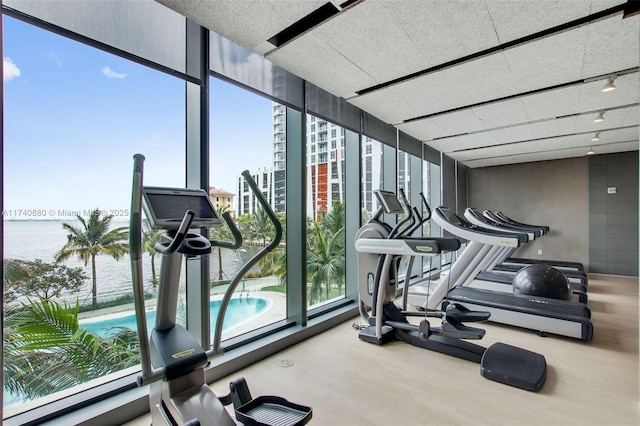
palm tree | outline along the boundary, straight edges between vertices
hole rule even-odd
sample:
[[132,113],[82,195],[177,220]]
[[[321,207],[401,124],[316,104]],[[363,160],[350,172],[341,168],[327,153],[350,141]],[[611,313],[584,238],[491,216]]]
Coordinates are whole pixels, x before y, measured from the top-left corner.
[[160,241],[163,231],[154,230],[147,219],[143,219],[143,237],[142,244],[144,251],[148,253],[150,257],[151,261],[152,281],[153,288],[156,288],[158,284],[158,280],[156,272],[155,263],[155,257],[158,253],[155,248],[155,247]]
[[[343,259],[345,255],[345,247],[346,243],[345,232],[345,211],[344,204],[337,202],[333,204],[330,212],[323,213],[321,217],[320,226],[324,233],[332,238],[332,249],[333,253],[332,256],[338,256]],[[338,287],[338,293],[341,293],[345,278],[345,270],[344,261],[335,272],[334,279]]]
[[308,232],[307,273],[310,278],[311,286],[309,290],[309,303],[312,304],[322,300],[322,289],[324,286],[325,292],[325,300],[329,299],[329,293],[332,281],[340,275],[341,271],[344,271],[344,261],[345,263],[344,251],[340,246],[341,242],[344,238],[343,233],[345,228],[340,228],[333,234],[323,232],[318,222],[312,221],[311,228]]
[[137,333],[128,329],[117,329],[106,338],[88,332],[80,327],[78,323],[79,302],[73,307],[59,304],[50,300],[40,299],[24,303],[19,307],[10,308],[5,312],[4,377],[4,387],[11,393],[29,399],[38,398],[135,365],[139,364],[139,347]]
[[67,242],[56,255],[56,262],[63,261],[74,255],[84,262],[85,267],[91,260],[92,280],[92,307],[97,309],[97,288],[95,259],[98,254],[106,254],[118,260],[128,252],[128,232],[126,227],[121,227],[109,230],[109,226],[113,216],[109,215],[101,217],[101,212],[97,207],[90,215],[88,220],[78,215],[75,216],[82,228],[66,223],[61,224],[68,233]]
[[262,240],[262,245],[266,246],[268,240],[272,238],[274,234],[274,229],[270,219],[266,212],[260,206],[256,211],[252,217],[252,219],[250,222],[249,234],[251,235],[251,239],[257,239]]
[[[233,239],[231,232],[226,224],[221,226],[216,227],[209,230],[209,238],[216,240],[223,241],[229,241]],[[222,267],[222,247],[216,247],[218,262],[218,281],[222,281],[224,273]],[[226,206],[222,206],[217,210],[220,216],[230,209]]]

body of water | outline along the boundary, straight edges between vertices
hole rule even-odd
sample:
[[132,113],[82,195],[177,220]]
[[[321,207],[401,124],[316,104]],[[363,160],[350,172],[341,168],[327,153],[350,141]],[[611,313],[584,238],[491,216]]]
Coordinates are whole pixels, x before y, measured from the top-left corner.
[[[235,326],[252,319],[268,306],[268,301],[264,298],[248,297],[246,298],[235,298],[231,299],[225,314],[223,325],[223,330],[227,330]],[[104,337],[111,333],[114,327],[125,327],[137,331],[136,317],[135,312],[129,312],[116,315],[111,315],[107,318],[103,317],[96,317],[86,320],[80,320],[80,326],[86,330]],[[214,324],[217,318],[220,308],[221,300],[215,300],[210,302],[210,313],[211,323]],[[156,310],[146,312],[147,330],[149,334],[155,325],[156,315]]]
[[[57,252],[63,247],[67,240],[67,233],[61,225],[65,222],[80,226],[79,222],[71,221],[54,220],[48,221],[4,221],[4,250],[3,255],[5,259],[33,260],[40,259],[46,262],[53,263]],[[104,254],[99,254],[96,259],[96,274],[99,300],[109,300],[132,292],[131,264],[128,254],[118,261]],[[221,249],[222,261],[223,279],[232,279],[242,266],[260,248],[248,246],[237,250]],[[81,303],[91,303],[91,267],[90,263],[86,266],[74,256],[61,263],[69,267],[82,267],[88,277],[80,291],[76,293],[63,295],[63,300],[74,304],[77,297]],[[152,291],[151,256],[145,253],[143,257],[143,277],[145,290]],[[219,273],[217,249],[215,247],[210,257],[210,277],[217,280]],[[128,222],[112,222],[111,228],[122,227],[128,228]],[[155,255],[155,262],[156,272],[160,272],[161,255]],[[181,286],[185,280],[185,269],[184,264],[181,273]]]

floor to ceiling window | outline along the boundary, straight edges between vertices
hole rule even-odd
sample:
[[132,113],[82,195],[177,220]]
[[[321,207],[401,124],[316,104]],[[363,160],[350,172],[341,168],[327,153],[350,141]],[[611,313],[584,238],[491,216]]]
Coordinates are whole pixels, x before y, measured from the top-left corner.
[[311,308],[345,296],[345,134],[345,130],[341,127],[312,115],[307,115],[307,151],[306,155],[307,199],[306,207],[307,217],[307,300]]
[[[184,186],[185,166],[184,82],[180,80],[3,15],[4,119],[3,240],[4,340],[4,416],[9,415],[118,375],[139,364],[137,337],[131,304],[132,290],[130,266],[128,258],[128,224],[133,154],[141,153],[147,157],[145,183],[160,186]],[[143,257],[145,290],[149,298],[154,298],[158,258],[151,249]],[[152,239],[155,232],[149,231],[145,237]]]
[[[214,248],[210,258],[210,278],[212,305],[219,301],[230,285],[237,284],[224,320],[222,339],[227,339],[256,329],[286,318],[286,253],[284,234],[278,248],[264,257],[243,276],[236,277],[242,266],[273,240],[275,229],[242,172],[246,170],[256,184],[257,188],[284,227],[286,206],[285,199],[284,164],[286,149],[285,107],[218,78],[210,77],[210,155],[209,192],[214,205],[221,212],[230,212],[242,234],[244,242],[240,249]],[[230,241],[232,237],[227,226],[211,230],[211,238]],[[214,329],[217,316],[211,315],[211,328]]]

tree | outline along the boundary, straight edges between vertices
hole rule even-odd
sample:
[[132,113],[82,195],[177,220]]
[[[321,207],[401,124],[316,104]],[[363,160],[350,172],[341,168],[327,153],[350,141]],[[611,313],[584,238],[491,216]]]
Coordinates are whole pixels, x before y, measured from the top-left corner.
[[274,228],[272,223],[269,217],[263,208],[259,207],[253,215],[252,214],[252,219],[249,223],[249,234],[252,240],[262,240],[262,246],[267,246],[267,240],[270,240],[274,235]]
[[[216,240],[223,241],[230,241],[234,238],[226,223],[222,225],[214,228],[209,229],[209,238]],[[222,250],[223,248],[219,246],[215,248],[217,253],[218,263],[218,281],[222,281],[224,272],[222,268]],[[229,210],[227,206],[221,206],[218,211],[220,216]]]
[[80,267],[70,268],[64,265],[44,262],[40,259],[35,259],[34,261],[24,264],[25,273],[13,278],[9,287],[5,286],[5,300],[12,301],[20,296],[33,297],[38,297],[42,299],[50,299],[54,297],[60,297],[63,291],[77,292],[88,277]]
[[142,246],[144,251],[149,254],[151,261],[152,281],[153,288],[156,288],[158,284],[158,280],[155,265],[155,257],[158,253],[155,248],[155,247],[160,241],[163,231],[158,230],[154,230],[147,219],[143,219],[143,227]]
[[66,304],[62,305],[50,300],[39,299],[8,309],[5,313],[5,326],[4,387],[11,393],[29,399],[39,398],[103,376],[138,364],[140,360],[137,333],[125,328],[119,328],[106,338],[88,332],[80,327],[78,323],[79,303],[73,307]]
[[343,274],[345,258],[343,246],[341,249],[341,239],[344,240],[344,228],[340,228],[333,234],[323,232],[318,222],[312,221],[311,228],[307,233],[307,273],[311,286],[308,293],[310,305],[322,301],[322,289],[324,286],[325,294],[325,301],[329,298],[330,287],[333,280]]
[[10,301],[16,299],[15,290],[17,286],[14,283],[19,280],[26,279],[29,275],[29,265],[32,262],[14,259],[3,259],[3,287],[5,300]]
[[61,224],[68,233],[67,242],[56,255],[56,262],[63,261],[74,255],[84,262],[85,267],[91,260],[92,282],[92,307],[97,309],[96,257],[100,254],[105,254],[118,260],[128,253],[128,234],[126,226],[109,230],[109,226],[113,216],[109,214],[101,218],[101,212],[97,207],[90,215],[88,220],[78,215],[74,216],[80,222],[81,228],[67,223]]

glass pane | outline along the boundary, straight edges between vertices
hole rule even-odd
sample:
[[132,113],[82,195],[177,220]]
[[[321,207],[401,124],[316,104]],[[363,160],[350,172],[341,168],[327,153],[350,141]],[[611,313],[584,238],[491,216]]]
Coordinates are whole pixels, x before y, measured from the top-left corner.
[[[4,415],[9,416],[28,407],[56,399],[62,390],[67,394],[90,386],[139,363],[137,332],[133,315],[131,271],[128,253],[128,229],[133,153],[143,153],[147,159],[145,182],[153,185],[184,186],[185,167],[184,146],[184,82],[153,70],[13,19],[3,15],[4,35],[4,164],[3,259],[4,311]],[[154,298],[152,265],[158,268],[159,259],[152,250],[142,258],[148,297]],[[94,343],[101,348],[94,352]]]
[[[275,229],[242,173],[248,171],[258,190],[275,213],[283,227],[285,223],[285,170],[286,134],[285,107],[248,91],[211,76],[210,157],[210,194],[214,205],[221,213],[229,212],[239,228],[243,237],[243,246],[237,250],[214,248],[210,260],[211,298],[212,302],[211,329],[213,333],[217,319],[217,306],[230,285],[235,287],[233,297],[224,318],[222,339],[227,339],[256,329],[286,318],[286,258],[283,234],[279,247],[261,259],[243,275],[238,275],[244,265],[274,240]],[[227,225],[212,230],[211,237],[220,240],[232,241],[232,237]]]
[[[434,208],[441,205],[441,189],[440,166],[423,160],[423,193],[430,209]],[[423,225],[423,235],[426,236],[438,237],[442,236],[441,228],[432,220],[430,220]],[[440,269],[441,257],[433,258],[429,265],[425,264],[424,268],[426,274],[432,269],[436,271]],[[423,205],[422,215],[426,217],[430,212]]]
[[373,191],[377,189],[381,189],[383,185],[383,144],[366,136],[361,136],[361,170],[362,178],[361,188],[362,192],[361,197],[362,202],[361,213],[361,223],[364,224],[372,217],[379,207],[375,198]]
[[307,178],[307,295],[308,305],[312,308],[343,297],[345,293],[345,211],[344,207],[345,197],[345,132],[341,127],[319,118],[307,115],[307,162],[306,166]]

